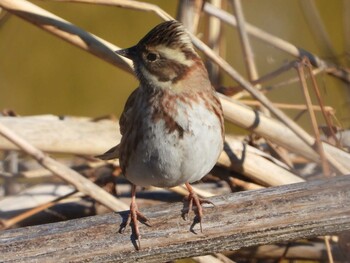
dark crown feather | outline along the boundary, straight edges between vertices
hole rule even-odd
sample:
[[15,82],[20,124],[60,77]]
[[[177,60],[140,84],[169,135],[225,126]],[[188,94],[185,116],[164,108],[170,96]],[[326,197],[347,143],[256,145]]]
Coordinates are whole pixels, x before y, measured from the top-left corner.
[[186,30],[183,25],[179,22],[175,20],[170,20],[172,21],[167,21],[162,23],[158,25],[154,28],[145,36],[139,41],[138,45],[151,46],[164,45],[168,47],[173,48],[179,47],[183,49],[193,49],[193,47],[189,36]]

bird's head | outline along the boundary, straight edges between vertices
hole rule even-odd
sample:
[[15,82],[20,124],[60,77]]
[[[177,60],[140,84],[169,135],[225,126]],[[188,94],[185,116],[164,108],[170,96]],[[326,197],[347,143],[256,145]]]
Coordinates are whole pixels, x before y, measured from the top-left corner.
[[155,27],[134,46],[129,48],[116,51],[116,53],[132,60],[134,64],[134,69],[136,74],[142,85],[160,88],[171,88],[187,74],[195,64],[199,64],[202,66],[201,60],[194,49],[190,38],[184,26],[178,21],[173,20],[171,21],[163,22]]

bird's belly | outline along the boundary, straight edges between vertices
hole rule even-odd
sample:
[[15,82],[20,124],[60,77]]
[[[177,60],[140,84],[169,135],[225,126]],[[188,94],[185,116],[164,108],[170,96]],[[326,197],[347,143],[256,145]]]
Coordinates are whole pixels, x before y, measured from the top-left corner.
[[188,121],[182,124],[183,131],[167,129],[165,120],[160,120],[154,123],[146,129],[143,140],[139,144],[134,152],[131,154],[126,172],[126,178],[136,185],[144,186],[173,187],[188,182],[198,181],[212,169],[216,162],[223,147],[223,141],[220,121],[214,113],[210,112],[206,109],[197,108],[194,112],[188,114]]

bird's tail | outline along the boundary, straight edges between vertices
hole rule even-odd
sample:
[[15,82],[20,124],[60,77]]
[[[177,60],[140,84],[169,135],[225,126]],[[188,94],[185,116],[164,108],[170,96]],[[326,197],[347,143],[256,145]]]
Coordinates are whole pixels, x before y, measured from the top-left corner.
[[115,159],[119,158],[119,143],[118,145],[113,147],[103,154],[96,156],[94,157],[104,160],[108,160]]

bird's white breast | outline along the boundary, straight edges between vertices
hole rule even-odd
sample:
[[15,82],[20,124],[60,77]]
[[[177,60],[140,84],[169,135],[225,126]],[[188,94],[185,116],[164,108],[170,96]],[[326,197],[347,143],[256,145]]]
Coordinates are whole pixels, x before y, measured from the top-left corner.
[[182,127],[183,131],[182,135],[176,130],[171,132],[167,129],[165,120],[161,119],[156,121],[152,120],[151,112],[145,114],[143,123],[144,137],[130,157],[126,174],[127,179],[133,183],[140,186],[147,186],[151,185],[161,187],[171,187],[188,182],[198,181],[212,169],[216,162],[223,147],[223,141],[220,121],[214,112],[209,111],[202,100],[189,106],[189,105],[179,100],[176,106],[177,113],[174,119],[178,125]]

